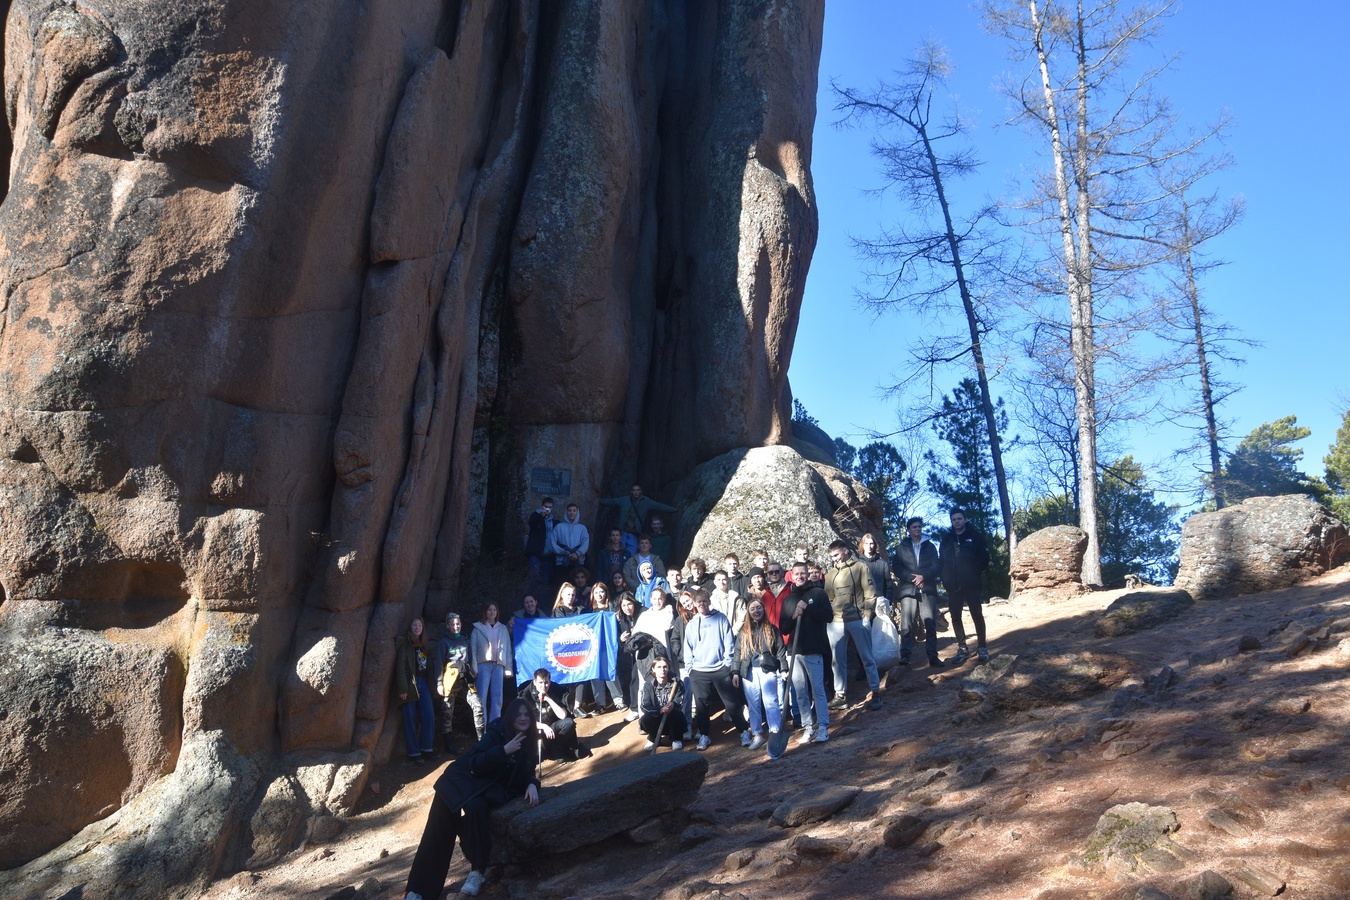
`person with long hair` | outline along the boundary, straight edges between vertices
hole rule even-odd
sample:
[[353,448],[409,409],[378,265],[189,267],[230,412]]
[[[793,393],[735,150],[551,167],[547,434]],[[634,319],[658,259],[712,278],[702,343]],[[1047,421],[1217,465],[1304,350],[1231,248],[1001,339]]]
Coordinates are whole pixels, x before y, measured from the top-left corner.
[[628,711],[624,718],[625,722],[637,721],[638,715],[638,689],[634,655],[635,651],[632,640],[636,633],[636,627],[639,611],[635,598],[628,592],[623,592],[618,599],[617,625],[619,644],[617,664],[619,684],[623,692],[623,697],[628,706]]
[[514,663],[511,631],[499,620],[499,608],[495,602],[489,601],[485,607],[480,621],[474,624],[471,640],[473,667],[476,688],[486,721],[491,722],[500,716],[503,702],[504,680],[511,675]]
[[406,749],[409,759],[419,763],[434,756],[435,716],[430,684],[433,677],[430,652],[423,620],[418,616],[412,620],[406,633],[396,644],[396,689],[400,702]]
[[766,723],[770,734],[777,734],[782,728],[782,718],[778,680],[787,667],[786,649],[779,630],[769,621],[762,598],[754,597],[749,602],[746,616],[737,639],[736,665],[749,711],[750,749],[759,749],[765,742],[763,728]]
[[469,895],[478,894],[485,880],[485,872],[491,858],[490,810],[519,795],[532,807],[539,803],[539,783],[535,776],[536,758],[535,722],[528,700],[516,699],[507,705],[505,715],[491,722],[475,747],[452,762],[435,782],[433,802],[405,886],[405,900],[429,900],[442,896],[456,838],[472,870],[460,891]]
[[[579,602],[581,596],[574,584],[564,581],[558,590],[552,612],[552,617],[570,617],[582,615],[588,612],[583,602]],[[590,715],[580,707],[582,684],[574,684],[566,688],[566,702],[575,719],[586,719]]]
[[[628,706],[620,686],[620,682],[616,680],[592,679],[590,685],[595,704],[595,710],[598,714],[603,711],[612,698],[616,711],[626,711]],[[590,593],[590,605],[593,613],[615,613],[616,611],[611,603],[609,589],[602,581],[592,586]]]
[[[670,661],[663,657],[658,657],[651,663],[651,679],[646,683],[640,702],[639,730],[649,736],[644,750],[653,751],[664,735],[670,738],[672,750],[683,749],[682,736],[688,726],[682,710],[683,688],[680,679],[674,675]],[[662,731],[662,719],[666,724]]]

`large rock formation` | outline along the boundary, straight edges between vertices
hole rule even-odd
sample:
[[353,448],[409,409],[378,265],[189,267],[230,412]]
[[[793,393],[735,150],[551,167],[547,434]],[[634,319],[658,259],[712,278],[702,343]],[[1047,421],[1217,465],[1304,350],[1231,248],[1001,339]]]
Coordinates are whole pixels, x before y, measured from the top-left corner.
[[1198,599],[1277,590],[1325,573],[1350,560],[1350,542],[1345,525],[1324,507],[1303,495],[1251,498],[1235,506],[1191,516],[1183,525],[1179,569],[1174,585]]
[[8,14],[4,55],[11,181],[0,215],[0,680],[0,867],[13,867],[82,836],[0,881],[0,893],[163,894],[275,850],[297,828],[278,805],[304,794],[303,807],[328,815],[350,798],[387,721],[394,638],[415,613],[444,614],[465,557],[518,549],[536,485],[567,483],[589,522],[598,496],[639,478],[656,492],[720,453],[788,440],[786,372],[816,226],[809,167],[823,0],[753,3],[671,0],[603,4],[593,0],[378,0],[301,5],[273,0],[13,1]]
[[684,521],[698,525],[689,554],[718,562],[730,551],[743,555],[763,547],[774,560],[789,561],[798,542],[807,544],[813,560],[827,559],[827,546],[840,537],[854,546],[864,533],[881,534],[883,514],[879,501],[859,482],[837,469],[808,461],[787,445],[732,451],[701,465],[674,492],[682,507]]
[[1047,591],[1056,596],[1073,596],[1087,591],[1081,580],[1081,571],[1087,543],[1087,534],[1076,526],[1060,525],[1038,530],[1019,541],[1013,555],[1011,575],[1016,592],[1039,590]]

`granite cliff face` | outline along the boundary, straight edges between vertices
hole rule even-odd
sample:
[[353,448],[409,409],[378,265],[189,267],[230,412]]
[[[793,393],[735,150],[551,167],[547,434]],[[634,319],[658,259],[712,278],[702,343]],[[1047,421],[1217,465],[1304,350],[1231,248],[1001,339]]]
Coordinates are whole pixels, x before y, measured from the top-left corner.
[[808,166],[824,0],[635,0],[464,0],[299,4],[270,0],[14,1],[7,12],[4,59],[11,181],[0,214],[0,698],[0,866],[6,891],[55,892],[82,883],[85,896],[154,895],[285,849],[299,813],[341,813],[358,791],[387,718],[394,639],[415,613],[443,614],[465,558],[520,545],[533,469],[566,470],[588,521],[597,497],[637,479],[658,489],[724,452],[788,439],[787,369],[817,222]]

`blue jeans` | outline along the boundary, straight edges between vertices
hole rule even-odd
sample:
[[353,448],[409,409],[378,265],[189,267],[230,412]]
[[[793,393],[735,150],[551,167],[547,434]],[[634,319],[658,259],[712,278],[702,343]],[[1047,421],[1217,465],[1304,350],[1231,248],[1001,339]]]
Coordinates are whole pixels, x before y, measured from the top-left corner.
[[761,720],[766,721],[770,731],[775,732],[781,730],[782,720],[777,673],[765,673],[757,666],[751,666],[748,678],[742,679],[742,685],[749,710],[749,723],[752,734],[759,735],[762,731]]
[[431,691],[424,677],[418,676],[415,681],[417,697],[411,698],[401,706],[405,743],[409,756],[415,757],[432,752],[435,731],[434,722],[434,710]]
[[476,686],[486,724],[490,724],[500,717],[503,704],[503,688],[504,666],[491,663],[479,664],[476,679]]
[[851,638],[862,662],[870,690],[877,691],[880,687],[880,680],[874,659],[870,632],[862,620],[844,622],[832,621],[826,624],[827,632],[833,656],[832,664],[835,694],[841,695],[845,694],[847,683],[847,648],[846,637]]
[[805,729],[829,724],[829,713],[828,704],[830,697],[825,686],[825,669],[823,656],[818,654],[799,654],[796,663],[792,668],[792,681],[799,703],[801,720]]

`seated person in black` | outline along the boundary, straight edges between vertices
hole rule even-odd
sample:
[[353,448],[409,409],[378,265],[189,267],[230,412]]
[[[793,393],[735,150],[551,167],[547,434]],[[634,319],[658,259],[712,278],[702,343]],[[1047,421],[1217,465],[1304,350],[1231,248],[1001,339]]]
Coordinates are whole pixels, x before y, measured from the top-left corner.
[[[670,661],[663,655],[652,660],[650,672],[651,678],[644,683],[640,706],[639,729],[650,737],[643,749],[652,751],[664,735],[670,738],[672,749],[679,750],[683,748],[682,738],[688,727],[683,711],[684,690],[681,681],[673,676]],[[661,734],[656,734],[664,716],[665,726]]]
[[591,752],[579,744],[575,721],[569,714],[562,702],[566,696],[566,689],[551,683],[551,674],[547,669],[541,668],[535,672],[532,680],[520,691],[519,696],[530,703],[532,712],[542,737],[542,752],[539,758],[572,761],[592,756]]

